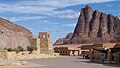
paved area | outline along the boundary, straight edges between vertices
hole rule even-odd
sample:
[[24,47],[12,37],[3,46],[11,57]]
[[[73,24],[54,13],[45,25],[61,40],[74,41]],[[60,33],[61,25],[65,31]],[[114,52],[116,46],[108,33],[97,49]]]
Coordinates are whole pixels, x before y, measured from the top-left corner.
[[109,65],[108,64],[104,64],[90,63],[89,60],[85,59],[83,59],[79,56],[63,56],[55,58],[51,58],[37,59],[33,59],[23,60],[29,62],[29,63],[33,63],[27,66],[19,67],[20,66],[14,67],[0,67],[1,68],[120,68],[120,65],[113,64]]

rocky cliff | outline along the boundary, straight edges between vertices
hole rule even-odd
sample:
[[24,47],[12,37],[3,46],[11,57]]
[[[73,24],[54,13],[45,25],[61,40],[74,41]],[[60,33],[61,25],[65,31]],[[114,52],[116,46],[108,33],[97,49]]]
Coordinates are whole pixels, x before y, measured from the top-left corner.
[[68,43],[68,41],[72,38],[73,34],[74,33],[68,33],[65,38],[59,38],[54,44],[54,45],[59,44],[63,44]]
[[27,29],[18,25],[11,22],[2,18],[0,18],[0,48],[18,48],[16,47],[20,46],[24,48],[27,48],[25,47],[31,45],[30,42],[33,37],[33,34]]
[[86,7],[81,9],[81,12],[79,17],[78,20],[77,24],[75,28],[74,33],[72,37],[69,42],[70,43],[103,43],[116,42],[120,42],[120,38],[119,37],[115,37],[119,35],[120,35],[120,22],[119,18],[116,17],[110,14],[107,14],[102,12],[96,11],[98,10],[93,11],[91,7],[87,5]]
[[75,28],[73,35],[71,39],[66,41],[66,42],[63,43],[66,44],[82,44],[91,43],[89,44],[94,43],[103,43],[116,42],[120,42],[120,22],[119,18],[114,16],[110,14],[107,14],[102,12],[96,11],[98,10],[93,11],[91,7],[87,5],[86,7],[81,9],[81,11],[80,15],[78,19],[78,21]]

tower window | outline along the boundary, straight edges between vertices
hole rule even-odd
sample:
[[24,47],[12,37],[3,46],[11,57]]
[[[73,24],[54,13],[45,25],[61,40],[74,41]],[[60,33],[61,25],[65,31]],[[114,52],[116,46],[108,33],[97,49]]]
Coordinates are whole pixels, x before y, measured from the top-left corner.
[[46,38],[45,34],[44,36],[43,34],[43,38]]

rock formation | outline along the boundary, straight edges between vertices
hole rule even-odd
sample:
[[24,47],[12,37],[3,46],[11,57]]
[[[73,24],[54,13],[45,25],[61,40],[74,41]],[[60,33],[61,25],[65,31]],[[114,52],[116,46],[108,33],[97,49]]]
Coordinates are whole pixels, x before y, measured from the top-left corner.
[[24,48],[26,48],[26,47],[31,45],[30,42],[33,37],[33,34],[27,29],[18,25],[11,22],[2,18],[0,18],[0,48],[18,48],[16,47],[20,46]]
[[66,37],[64,38],[59,38],[54,44],[54,45],[59,44],[65,44],[66,43],[72,38],[73,34],[74,33],[68,33]]
[[82,44],[91,43],[89,44],[93,43],[91,44],[96,43],[105,43],[116,42],[120,42],[120,22],[119,18],[114,16],[110,14],[107,14],[102,12],[96,11],[98,10],[93,11],[91,7],[87,5],[86,7],[81,9],[81,12],[79,17],[78,20],[77,24],[74,31],[73,35],[71,39],[66,41],[66,42],[63,43],[68,44]]
[[112,16],[114,15],[104,13],[102,12],[96,11],[98,10],[93,11],[91,7],[87,5],[86,7],[81,9],[81,13],[78,19],[78,22],[75,28],[73,36],[70,40],[69,43],[103,43],[116,42],[120,42],[119,38],[116,38],[115,35],[120,33],[120,22],[119,18]]

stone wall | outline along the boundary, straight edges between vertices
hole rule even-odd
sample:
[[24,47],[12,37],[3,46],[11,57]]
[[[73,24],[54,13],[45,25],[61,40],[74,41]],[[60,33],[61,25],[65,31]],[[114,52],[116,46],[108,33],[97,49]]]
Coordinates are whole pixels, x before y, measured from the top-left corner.
[[6,55],[7,59],[14,59],[18,56],[17,55],[15,51],[11,52],[7,52]]
[[15,59],[16,55],[17,57],[16,52],[12,51],[13,52],[7,52],[6,50],[2,49],[0,49],[0,59],[4,60],[11,59]]
[[34,38],[31,40],[31,45],[37,45],[37,42],[36,44],[37,40],[38,39]]
[[7,59],[7,51],[3,49],[0,49],[0,59]]
[[120,52],[117,52],[112,55],[114,56],[113,60],[117,62],[120,62]]
[[33,38],[31,42],[31,45],[36,46],[37,46],[37,53],[40,53],[40,39],[38,38]]
[[0,49],[0,59],[2,60],[15,59],[21,58],[21,56],[26,55],[27,55],[31,52],[27,51],[24,51],[17,53],[15,51],[7,52],[6,50],[2,49]]
[[43,54],[44,53],[45,54],[49,54],[48,43],[48,39],[40,39],[40,53]]
[[54,48],[55,53],[59,53],[61,55],[70,55],[70,52],[67,47],[63,47],[57,48],[58,47]]

